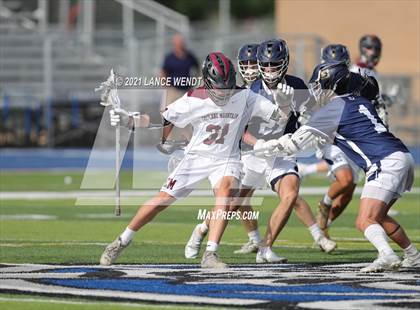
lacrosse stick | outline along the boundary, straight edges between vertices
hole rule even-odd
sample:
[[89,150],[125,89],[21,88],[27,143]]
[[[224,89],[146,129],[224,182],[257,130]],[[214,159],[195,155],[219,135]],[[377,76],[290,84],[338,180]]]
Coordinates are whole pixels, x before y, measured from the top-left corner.
[[[113,69],[111,69],[110,74],[107,80],[100,85],[95,91],[102,91],[101,100],[100,104],[106,107],[111,106],[115,109],[119,109],[121,105],[119,97],[118,98],[117,87],[115,81],[115,75]],[[121,213],[120,192],[120,124],[117,124],[116,129],[116,142],[115,149],[116,153],[115,166],[115,215],[120,217]]]
[[[288,156],[291,154],[286,154],[285,152],[281,152],[284,150],[279,150],[278,147],[269,147],[267,148],[262,148],[264,149],[246,151],[241,153],[243,155],[241,156],[248,155],[256,155],[254,156],[262,155],[258,157],[261,157],[282,156]],[[268,152],[270,153],[265,154],[263,153]]]

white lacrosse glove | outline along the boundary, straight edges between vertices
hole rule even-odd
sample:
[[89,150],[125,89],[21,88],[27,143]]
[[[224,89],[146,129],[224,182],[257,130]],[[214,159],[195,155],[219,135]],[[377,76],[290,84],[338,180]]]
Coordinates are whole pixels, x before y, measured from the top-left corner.
[[294,101],[294,88],[284,83],[279,83],[275,92],[275,100],[278,106],[282,107],[287,106],[292,106],[292,105]]
[[254,151],[258,151],[262,149],[262,146],[266,141],[262,139],[258,139],[254,145],[253,148]]
[[275,153],[279,151],[278,147],[279,145],[278,141],[275,139],[274,139],[266,141],[262,140],[257,140],[256,144],[254,146],[255,155],[259,157],[270,157],[274,155],[275,155]]
[[282,150],[286,153],[290,155],[296,152],[297,150],[296,146],[293,142],[291,138],[292,136],[293,135],[289,133],[282,136],[278,139],[276,140],[278,144],[278,148]]
[[309,120],[311,116],[309,113],[305,112],[301,112],[298,118],[298,121],[300,125],[305,125]]
[[135,113],[125,111],[124,109],[118,108],[114,108],[116,109],[111,109],[109,112],[110,116],[110,120],[111,126],[115,126],[120,125],[127,128],[132,129],[133,129],[134,125],[134,117]]

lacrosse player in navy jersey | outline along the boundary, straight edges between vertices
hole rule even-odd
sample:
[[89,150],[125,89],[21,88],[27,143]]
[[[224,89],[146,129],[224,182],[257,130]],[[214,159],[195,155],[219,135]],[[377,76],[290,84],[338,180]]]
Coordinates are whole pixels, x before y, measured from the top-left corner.
[[[388,214],[389,208],[400,198],[402,193],[411,189],[414,178],[414,160],[406,146],[387,129],[384,125],[370,101],[363,97],[347,93],[350,79],[350,72],[346,64],[339,62],[327,62],[319,65],[315,68],[309,84],[312,93],[321,108],[313,114],[306,125],[299,128],[295,133],[282,136],[277,142],[277,147],[273,147],[274,152],[280,152],[284,154],[296,154],[330,143],[337,146],[358,166],[366,172],[366,178],[361,197],[359,211],[356,222],[357,227],[378,251],[378,258],[372,263],[360,270],[362,272],[378,272],[395,269],[401,267],[420,267],[420,254],[399,223]],[[402,262],[389,245],[387,237],[397,243],[404,250],[404,258]]]
[[[334,177],[334,181],[330,186],[327,192],[319,203],[317,219],[318,224],[328,237],[328,227],[342,212],[351,201],[359,176],[361,169],[336,146],[332,144],[328,144],[322,150],[322,158],[325,160],[310,166],[316,166],[316,171],[328,171],[328,175]],[[356,95],[360,95],[371,101],[378,97],[379,93],[379,87],[375,77],[363,76],[357,73],[351,72],[348,87],[348,92]],[[348,67],[350,64],[350,56],[347,47],[341,44],[330,44],[322,50],[321,62],[327,62],[336,61],[345,63]],[[310,167],[299,167],[304,171],[313,169]]]
[[[254,136],[254,141],[248,142],[256,152],[270,147],[269,140],[287,133],[293,133],[299,126],[299,115],[312,107],[309,92],[303,80],[295,76],[286,74],[289,63],[289,52],[287,44],[283,39],[265,41],[260,44],[257,55],[261,79],[256,80],[251,86],[251,90],[271,100],[279,105],[283,114],[281,119],[276,123],[269,121],[252,122],[247,131]],[[286,224],[293,208],[294,208],[298,217],[308,228],[316,244],[325,252],[331,252],[336,248],[336,244],[324,236],[317,223],[307,203],[298,195],[300,184],[300,180],[295,157],[272,156],[268,154],[264,154],[266,161],[264,174],[267,182],[272,190],[276,192],[281,200],[269,220],[265,237],[260,246],[256,259],[257,263],[268,262],[276,262],[277,257],[271,248],[275,240]],[[251,125],[256,123],[256,127]]]

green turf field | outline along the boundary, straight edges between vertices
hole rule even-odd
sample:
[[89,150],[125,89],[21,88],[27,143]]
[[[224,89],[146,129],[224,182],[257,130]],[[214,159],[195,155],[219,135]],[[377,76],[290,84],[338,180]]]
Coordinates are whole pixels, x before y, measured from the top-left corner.
[[[80,205],[76,206],[74,199],[26,200],[1,200],[0,225],[0,263],[90,264],[97,264],[105,245],[114,239],[126,226],[130,217],[137,211],[137,206],[123,206],[123,216],[114,217],[112,206],[91,205],[87,206]],[[314,246],[309,232],[293,214],[286,227],[280,234],[275,244],[277,253],[288,258],[290,263],[310,262],[314,263],[331,262],[365,262],[374,259],[376,252],[364,239],[362,234],[354,228],[354,221],[357,213],[358,197],[355,198],[345,212],[333,225],[330,231],[332,238],[338,242],[338,249],[330,255],[321,252]],[[145,263],[199,263],[199,259],[187,261],[183,256],[183,249],[197,220],[198,209],[204,206],[178,205],[169,208],[137,234],[132,244],[119,259],[118,263],[140,264]],[[1,191],[59,191],[78,190],[82,175],[77,172],[53,173],[1,173]],[[255,255],[237,255],[232,252],[248,239],[240,222],[234,220],[229,223],[220,248],[220,254],[224,261],[230,264],[255,262]],[[394,209],[400,211],[396,218],[405,227],[408,234],[416,244],[420,248],[420,205],[419,196],[415,194],[408,194],[395,205]],[[80,304],[73,299],[74,303],[59,305],[60,300],[55,304],[45,304],[42,300],[24,301],[14,300],[15,295],[0,295],[0,307],[18,309],[55,309],[58,305],[63,309],[109,309],[102,303]],[[264,197],[262,205],[255,208],[260,212],[260,232],[264,233],[267,220],[278,202],[275,197]],[[314,177],[304,181],[302,186],[327,186],[329,181],[321,177]],[[160,185],[165,177],[163,173],[154,173],[145,178],[156,186]],[[314,211],[321,196],[304,196]],[[130,189],[131,179],[129,174],[123,174],[123,188]],[[132,307],[122,305],[108,305],[110,309],[123,309]],[[72,180],[71,184],[64,184],[64,176],[71,176]],[[42,217],[38,220],[34,219],[34,215]],[[417,177],[416,186],[420,184]]]

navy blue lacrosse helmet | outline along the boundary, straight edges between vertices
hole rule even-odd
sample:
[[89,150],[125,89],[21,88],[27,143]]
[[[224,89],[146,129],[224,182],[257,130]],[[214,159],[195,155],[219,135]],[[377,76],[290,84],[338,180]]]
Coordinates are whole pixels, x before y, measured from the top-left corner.
[[311,78],[309,82],[309,88],[311,93],[314,97],[318,104],[322,105],[326,103],[332,96],[337,95],[341,95],[347,92],[351,74],[346,64],[342,62],[331,61],[322,63],[316,66],[314,70]]
[[273,39],[261,43],[258,48],[257,54],[258,66],[261,75],[264,81],[270,85],[276,84],[282,81],[287,71],[289,62],[289,50],[287,44],[284,40],[280,39]]
[[211,99],[218,105],[225,105],[232,94],[232,90],[236,88],[236,72],[234,66],[229,58],[220,52],[211,52],[205,59],[202,66],[202,71],[204,82],[205,87]]
[[347,47],[341,44],[331,44],[327,46],[322,50],[322,56],[321,58],[322,62],[334,61],[343,62],[347,64],[348,66],[350,63],[350,56]]
[[239,71],[241,76],[245,83],[250,84],[257,79],[259,74],[257,62],[257,52],[259,44],[245,44],[238,50],[238,54],[237,58]]

